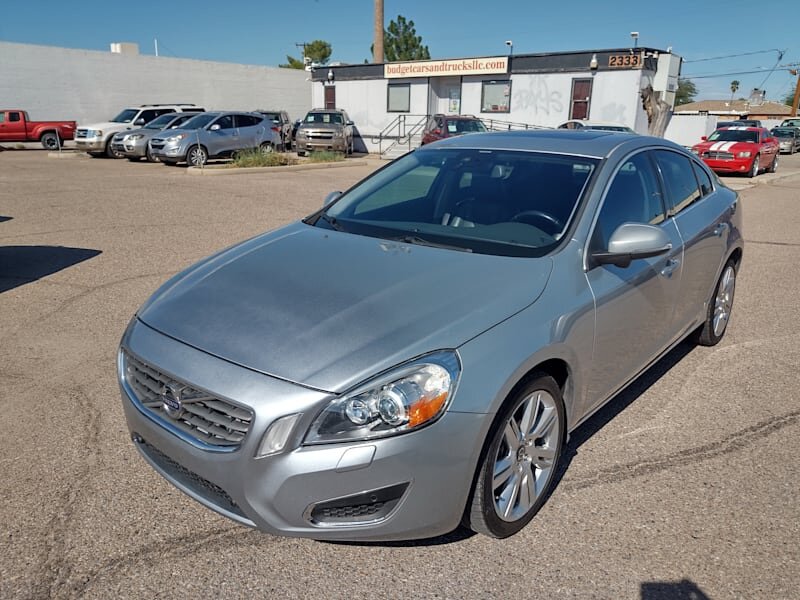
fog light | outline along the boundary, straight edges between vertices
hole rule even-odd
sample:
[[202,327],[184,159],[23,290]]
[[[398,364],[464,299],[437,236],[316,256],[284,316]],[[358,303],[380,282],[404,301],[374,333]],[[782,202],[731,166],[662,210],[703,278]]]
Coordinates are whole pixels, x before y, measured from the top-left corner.
[[274,454],[283,450],[292,431],[301,414],[294,414],[283,417],[273,422],[267,430],[264,435],[255,457],[258,458],[269,455]]

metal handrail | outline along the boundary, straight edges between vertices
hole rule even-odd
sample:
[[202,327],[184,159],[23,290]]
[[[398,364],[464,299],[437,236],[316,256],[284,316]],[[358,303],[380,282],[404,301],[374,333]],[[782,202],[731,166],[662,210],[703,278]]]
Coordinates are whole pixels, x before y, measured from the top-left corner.
[[514,122],[493,119],[481,118],[481,120],[489,131],[506,131],[517,130],[540,129],[551,129],[548,127],[526,123]]
[[[380,155],[394,147],[401,144],[407,144],[410,151],[411,140],[415,134],[419,132],[424,126],[430,115],[412,114],[401,114],[381,130],[377,135],[372,136],[373,143],[377,141]],[[391,144],[384,150],[383,147],[383,141],[386,137],[392,140]]]

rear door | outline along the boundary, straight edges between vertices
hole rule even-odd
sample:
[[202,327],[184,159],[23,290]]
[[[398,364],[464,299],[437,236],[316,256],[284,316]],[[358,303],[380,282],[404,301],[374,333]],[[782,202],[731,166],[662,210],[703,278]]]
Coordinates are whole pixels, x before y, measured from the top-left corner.
[[667,150],[657,150],[654,155],[665,190],[667,208],[679,231],[684,248],[683,271],[680,293],[676,307],[673,327],[677,334],[686,333],[704,315],[705,304],[709,299],[722,265],[730,233],[731,195],[727,190],[715,189],[711,178],[703,167],[692,159],[678,152]]

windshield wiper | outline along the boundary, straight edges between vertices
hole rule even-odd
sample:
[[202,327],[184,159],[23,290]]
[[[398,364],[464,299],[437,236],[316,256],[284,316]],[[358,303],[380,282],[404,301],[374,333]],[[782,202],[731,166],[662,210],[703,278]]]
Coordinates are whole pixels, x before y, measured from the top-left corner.
[[415,235],[405,235],[393,239],[400,242],[417,245],[427,246],[431,247],[461,251],[466,252],[472,252],[472,249],[467,247],[447,244],[435,242]]
[[324,212],[322,212],[317,220],[321,219],[330,225],[334,230],[339,231],[343,231],[343,227],[341,226],[336,218],[331,216]]

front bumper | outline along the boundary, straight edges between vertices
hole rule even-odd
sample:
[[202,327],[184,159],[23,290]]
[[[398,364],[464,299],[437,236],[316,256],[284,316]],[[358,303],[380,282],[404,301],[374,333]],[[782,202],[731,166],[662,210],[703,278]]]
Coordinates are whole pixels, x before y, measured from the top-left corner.
[[296,150],[302,152],[323,151],[346,152],[346,142],[345,138],[322,137],[317,138],[309,137],[304,138],[299,138],[295,140],[295,146]]
[[104,152],[106,147],[106,140],[102,138],[76,138],[74,141],[78,150],[88,152]]
[[132,141],[123,137],[121,141],[114,137],[112,140],[112,148],[127,157],[145,157],[148,140],[144,139],[139,139]]
[[187,148],[180,143],[167,142],[165,143],[153,143],[151,140],[150,145],[151,154],[155,157],[163,161],[181,162],[185,160]]
[[795,146],[794,142],[780,142],[780,152],[787,153],[789,153],[793,151]]
[[752,167],[754,157],[749,157],[747,158],[719,159],[701,158],[709,168],[716,172],[729,173],[747,173]]
[[[174,433],[167,418],[155,416],[136,401],[124,375],[124,353],[120,353],[120,382],[124,410],[131,435],[144,459],[171,483],[202,504],[241,523],[275,534],[334,540],[387,540],[431,537],[452,531],[461,521],[472,480],[487,415],[448,412],[433,425],[405,435],[363,442],[302,446],[303,435],[321,408],[333,397],[329,394],[305,388],[233,365],[160,334],[135,320],[122,339],[121,348],[178,380],[253,409],[254,417],[250,429],[239,447],[223,451],[206,450]],[[284,451],[274,455],[255,458],[262,436],[278,417],[302,413]],[[318,509],[333,505],[332,513]]]

